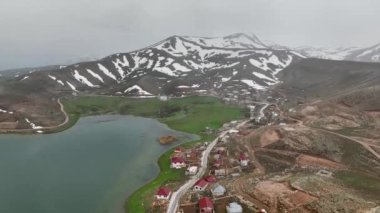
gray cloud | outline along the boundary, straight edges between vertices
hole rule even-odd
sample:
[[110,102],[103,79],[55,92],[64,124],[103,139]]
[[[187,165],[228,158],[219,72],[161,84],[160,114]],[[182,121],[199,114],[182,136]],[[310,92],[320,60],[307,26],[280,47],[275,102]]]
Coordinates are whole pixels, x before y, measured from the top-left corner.
[[262,40],[271,40],[281,44],[295,46],[309,45],[316,46],[344,46],[352,45],[363,46],[370,45],[380,42],[380,30],[378,26],[378,14],[380,6],[380,1],[372,0],[231,0],[111,0],[104,1],[84,0],[2,0],[0,4],[0,69],[19,67],[69,63],[85,57],[101,57],[118,52],[125,52],[140,48],[156,42],[171,35],[221,36],[237,32],[251,32],[257,34]]

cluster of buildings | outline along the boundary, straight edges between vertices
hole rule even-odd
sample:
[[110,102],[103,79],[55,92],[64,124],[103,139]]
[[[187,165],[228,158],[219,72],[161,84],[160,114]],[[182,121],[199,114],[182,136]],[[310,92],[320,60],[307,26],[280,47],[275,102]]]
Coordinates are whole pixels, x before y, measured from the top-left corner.
[[170,159],[170,167],[174,169],[178,169],[187,168],[185,172],[189,175],[195,175],[197,172],[199,167],[201,151],[202,152],[205,147],[201,146],[193,149],[184,149],[183,147],[179,146],[174,151]]
[[[207,175],[197,180],[190,191],[182,198],[180,210],[185,210],[182,212],[190,212],[212,213],[218,210],[224,209],[228,213],[243,213],[243,207],[233,199],[233,194],[227,192],[226,187],[222,184],[227,184],[227,178],[232,177],[233,179],[238,172],[234,172],[237,167],[239,172],[243,172],[241,168],[245,168],[251,166],[251,160],[248,155],[242,152],[230,151],[230,147],[234,138],[238,138],[250,134],[241,130],[237,130],[232,127],[236,125],[236,122],[232,122],[222,127],[228,130],[228,134],[221,138],[211,152],[208,161],[209,165],[206,173]],[[192,176],[197,174],[200,167],[200,160],[202,153],[206,148],[208,144],[207,142],[194,147],[187,149],[180,146],[174,150],[170,158],[170,167],[173,169],[184,169],[186,175]],[[166,187],[162,187],[157,190],[155,197],[156,203],[163,203],[168,202],[172,193],[171,189]],[[192,208],[191,211],[185,208]]]

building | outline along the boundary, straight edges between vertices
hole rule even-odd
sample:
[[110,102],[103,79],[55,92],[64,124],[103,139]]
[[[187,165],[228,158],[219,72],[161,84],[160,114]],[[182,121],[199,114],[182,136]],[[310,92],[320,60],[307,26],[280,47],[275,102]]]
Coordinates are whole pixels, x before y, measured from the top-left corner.
[[235,202],[231,203],[226,207],[227,213],[243,213],[243,209],[242,206]]
[[170,197],[172,193],[172,192],[169,188],[165,187],[160,187],[155,196],[156,199],[163,200],[168,200]]
[[243,166],[248,166],[249,160],[249,159],[245,154],[241,154],[239,158],[240,165]]
[[208,182],[209,183],[216,183],[217,182],[217,178],[216,177],[212,175],[207,175],[209,176],[204,177],[204,180]]
[[176,157],[172,157],[171,160],[171,168],[179,169],[187,166],[186,165],[186,164],[183,158],[178,156],[174,156]]
[[169,97],[164,95],[161,95],[158,97],[160,101],[165,101],[169,100]]
[[186,174],[189,175],[195,175],[197,173],[198,169],[198,167],[196,166],[191,166],[187,168]]
[[227,175],[226,169],[218,169],[213,172],[215,172],[215,176],[219,177],[223,177]]
[[213,213],[214,211],[213,200],[212,202],[211,198],[208,197],[204,197],[200,199],[198,203],[199,203],[199,209],[201,213]]
[[201,179],[197,181],[194,186],[194,190],[197,191],[204,191],[208,185],[208,182],[203,179]]
[[218,184],[216,185],[211,189],[211,194],[212,192],[213,197],[217,197],[222,196],[226,193],[226,191],[225,187],[221,186],[223,185]]
[[225,165],[224,164],[223,160],[219,159],[217,161],[216,159],[213,163],[213,167],[218,168],[220,168]]

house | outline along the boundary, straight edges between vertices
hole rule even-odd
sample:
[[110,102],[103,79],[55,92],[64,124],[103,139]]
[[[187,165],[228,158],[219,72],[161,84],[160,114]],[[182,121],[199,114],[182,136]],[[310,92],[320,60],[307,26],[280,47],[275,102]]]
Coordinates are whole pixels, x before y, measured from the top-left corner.
[[167,101],[169,98],[170,97],[163,95],[161,95],[158,97],[160,101]]
[[225,169],[218,169],[216,170],[215,171],[215,176],[219,177],[224,176],[228,175],[227,174],[227,173]]
[[217,168],[221,168],[224,164],[223,160],[219,159],[217,161],[216,159],[213,163],[213,167]]
[[204,177],[204,180],[208,182],[209,183],[213,183],[217,182],[217,178],[216,177],[212,175],[207,175],[209,176]]
[[160,187],[155,196],[157,198],[155,199],[164,200],[168,200],[170,197],[172,193],[172,192],[169,188],[165,187]]
[[183,158],[178,156],[174,156],[176,157],[172,157],[171,160],[171,168],[179,169],[187,166],[186,165],[186,164]]
[[195,175],[197,173],[198,169],[198,167],[196,166],[191,166],[187,168],[186,174],[189,175]]
[[249,160],[249,159],[245,154],[241,154],[239,158],[239,163],[240,161],[241,166],[248,166]]
[[214,186],[213,187],[211,190],[212,195],[215,197],[223,196],[226,192],[225,186],[224,188],[222,185],[218,184]]
[[203,179],[201,179],[197,181],[194,186],[194,190],[197,191],[204,191],[208,185],[208,182],[205,180]]
[[198,203],[199,203],[199,208],[201,213],[213,213],[214,208],[213,201],[212,202],[211,198],[207,197],[204,197],[200,199]]
[[230,203],[226,208],[227,212],[228,213],[243,213],[243,211],[242,206],[235,202]]

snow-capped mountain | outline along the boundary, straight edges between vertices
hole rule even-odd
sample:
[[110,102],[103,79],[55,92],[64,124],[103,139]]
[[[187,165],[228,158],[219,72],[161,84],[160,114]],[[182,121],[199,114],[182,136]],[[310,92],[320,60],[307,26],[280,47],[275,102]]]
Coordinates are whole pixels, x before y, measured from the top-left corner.
[[303,47],[295,48],[295,52],[296,51],[308,57],[336,60],[358,61],[363,62],[380,62],[380,44],[378,44],[373,46],[365,48],[356,47],[336,48],[337,49],[331,48],[321,48],[307,47]]
[[181,36],[173,36],[149,47],[128,53],[114,54],[100,60],[80,63],[45,72],[36,72],[20,76],[16,79],[25,82],[44,82],[49,90],[62,91],[88,92],[102,94],[130,95],[149,96],[164,94],[182,95],[187,94],[215,94],[227,97],[234,97],[244,95],[249,96],[261,90],[266,90],[272,85],[279,82],[275,75],[294,61],[298,60],[302,57],[293,51],[285,50],[274,50],[269,48],[254,35],[234,34],[229,36],[218,38],[208,38]]

